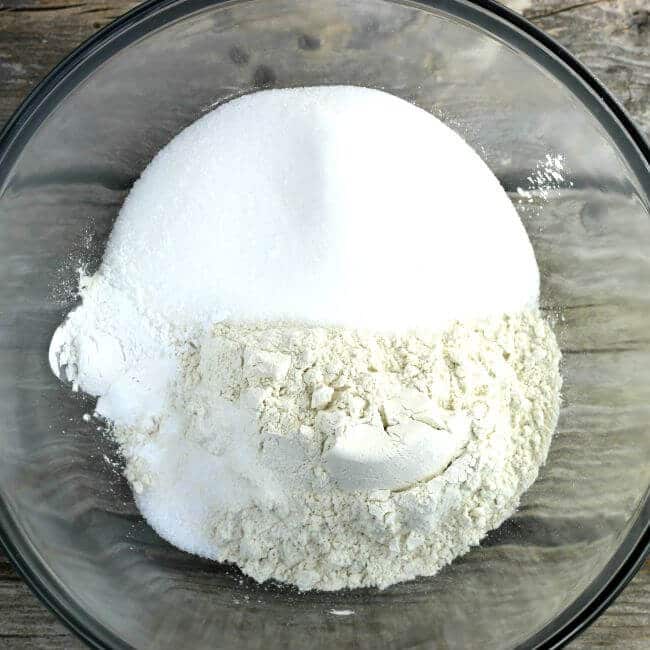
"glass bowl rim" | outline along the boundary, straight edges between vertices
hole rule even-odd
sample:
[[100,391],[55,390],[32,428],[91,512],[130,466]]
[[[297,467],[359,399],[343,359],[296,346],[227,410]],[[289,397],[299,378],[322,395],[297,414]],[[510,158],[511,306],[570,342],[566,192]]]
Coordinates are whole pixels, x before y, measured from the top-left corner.
[[[68,55],[32,90],[19,106],[0,132],[0,195],[4,190],[8,174],[24,145],[67,88],[76,85],[80,79],[70,79],[80,66],[103,51],[104,56],[93,63],[92,70],[131,40],[128,34],[147,19],[142,35],[181,17],[211,6],[226,4],[231,0],[147,0],[91,36]],[[600,573],[577,599],[539,631],[517,647],[522,648],[549,649],[562,647],[592,623],[611,603],[638,571],[650,551],[650,489],[637,510],[637,515],[624,540]],[[572,72],[617,121],[623,133],[627,135],[642,163],[642,167],[631,165],[642,173],[636,174],[650,197],[650,146],[622,106],[588,70],[562,46],[526,19],[493,0],[417,0],[413,1],[386,0],[400,4],[427,7],[453,15],[462,15],[464,11],[482,12],[485,17],[501,20],[507,27],[516,29],[528,43],[544,50]],[[7,503],[0,497],[0,545],[18,572],[37,597],[71,630],[91,647],[105,649],[131,647],[97,620],[81,609],[70,594],[63,592],[49,571],[46,562],[16,526]]]

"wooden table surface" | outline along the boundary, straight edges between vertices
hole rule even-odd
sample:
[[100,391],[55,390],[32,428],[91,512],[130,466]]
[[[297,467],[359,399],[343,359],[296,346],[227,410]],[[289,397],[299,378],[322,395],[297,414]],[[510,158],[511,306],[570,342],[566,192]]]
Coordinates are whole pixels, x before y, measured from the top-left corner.
[[[646,136],[650,138],[650,0],[507,0],[503,3],[523,14],[565,46],[594,72],[625,106]],[[4,123],[33,86],[64,56],[94,32],[138,3],[127,0],[0,0],[0,123]],[[0,648],[18,649],[35,648],[82,648],[82,644],[39,602],[16,574],[6,558],[0,552]],[[571,649],[619,648],[629,650],[650,648],[650,560],[611,607],[583,634],[570,645]]]

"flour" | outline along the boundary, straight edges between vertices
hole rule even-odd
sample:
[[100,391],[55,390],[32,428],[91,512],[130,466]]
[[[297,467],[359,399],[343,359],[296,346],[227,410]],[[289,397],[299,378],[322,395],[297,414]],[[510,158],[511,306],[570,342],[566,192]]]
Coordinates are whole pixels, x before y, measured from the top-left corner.
[[[211,499],[192,522],[188,503],[206,502],[189,488],[186,473],[166,469],[166,458],[150,456],[150,450],[160,448],[157,429],[169,429],[164,416],[142,447],[129,451],[127,471],[147,488],[138,497],[138,504],[158,533],[185,549],[184,538],[191,527],[191,550],[206,557],[235,563],[256,580],[274,579],[298,585],[302,589],[335,589],[376,585],[382,587],[420,575],[431,575],[474,544],[513,512],[523,491],[532,483],[548,449],[559,411],[559,351],[552,332],[537,313],[528,311],[514,315],[455,325],[445,331],[391,335],[291,324],[221,324],[184,354],[170,418],[185,416],[175,439],[203,460],[192,468],[197,487],[210,483]],[[387,448],[395,451],[411,468],[393,479],[394,458],[377,471],[367,454],[380,455]],[[423,449],[411,446],[403,432],[419,428],[432,444]],[[373,432],[372,445],[368,445],[367,429]],[[233,484],[239,493],[233,501]]]
[[[533,251],[516,211],[488,167],[459,136],[427,112],[386,93],[370,89],[334,86],[258,92],[226,103],[187,128],[157,155],[134,186],[120,212],[97,274],[80,278],[80,304],[53,335],[49,361],[56,375],[97,398],[95,414],[105,419],[118,442],[140,512],[163,537],[183,550],[236,565],[258,580],[277,579],[305,589],[380,586],[436,572],[509,516],[544,461],[557,416],[560,383],[557,344],[538,313],[539,275]],[[556,174],[561,174],[562,160],[551,159]]]

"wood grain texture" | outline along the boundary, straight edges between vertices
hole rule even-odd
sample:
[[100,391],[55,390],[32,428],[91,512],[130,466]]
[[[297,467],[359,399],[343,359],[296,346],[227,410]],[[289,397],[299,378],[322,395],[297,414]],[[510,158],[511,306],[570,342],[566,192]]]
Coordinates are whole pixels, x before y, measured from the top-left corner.
[[647,0],[523,0],[515,0],[503,3],[517,9],[526,17],[566,47],[599,78],[631,114],[648,139],[650,132],[650,4]]
[[[522,13],[564,45],[594,72],[628,110],[646,135],[650,137],[650,0],[510,0],[504,4]],[[0,122],[4,122],[35,84],[63,57],[83,40],[137,3],[125,0],[0,0]],[[0,648],[82,648],[82,644],[45,609],[15,573],[6,559],[0,555]],[[623,648],[632,650],[650,647],[650,562],[646,565],[603,616],[570,646],[577,650],[596,648]]]
[[86,647],[57,620],[40,602],[15,572],[7,559],[0,552],[0,648],[13,650],[42,649],[73,649]]

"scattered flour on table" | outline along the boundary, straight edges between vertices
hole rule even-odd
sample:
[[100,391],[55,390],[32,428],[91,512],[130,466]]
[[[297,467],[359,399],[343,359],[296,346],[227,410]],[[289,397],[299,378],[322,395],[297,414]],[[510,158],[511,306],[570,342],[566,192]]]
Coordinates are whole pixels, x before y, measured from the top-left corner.
[[187,128],[154,158],[130,193],[115,224],[99,272],[80,278],[81,303],[54,334],[49,352],[54,373],[97,398],[96,413],[108,421],[127,462],[126,472],[142,514],[163,537],[184,550],[235,564],[260,581],[275,578],[309,590],[388,584],[437,571],[510,515],[544,461],[557,417],[560,384],[557,343],[538,311],[539,275],[532,248],[515,209],[486,165],[462,139],[433,116],[385,92],[336,86],[260,92],[228,102]]

